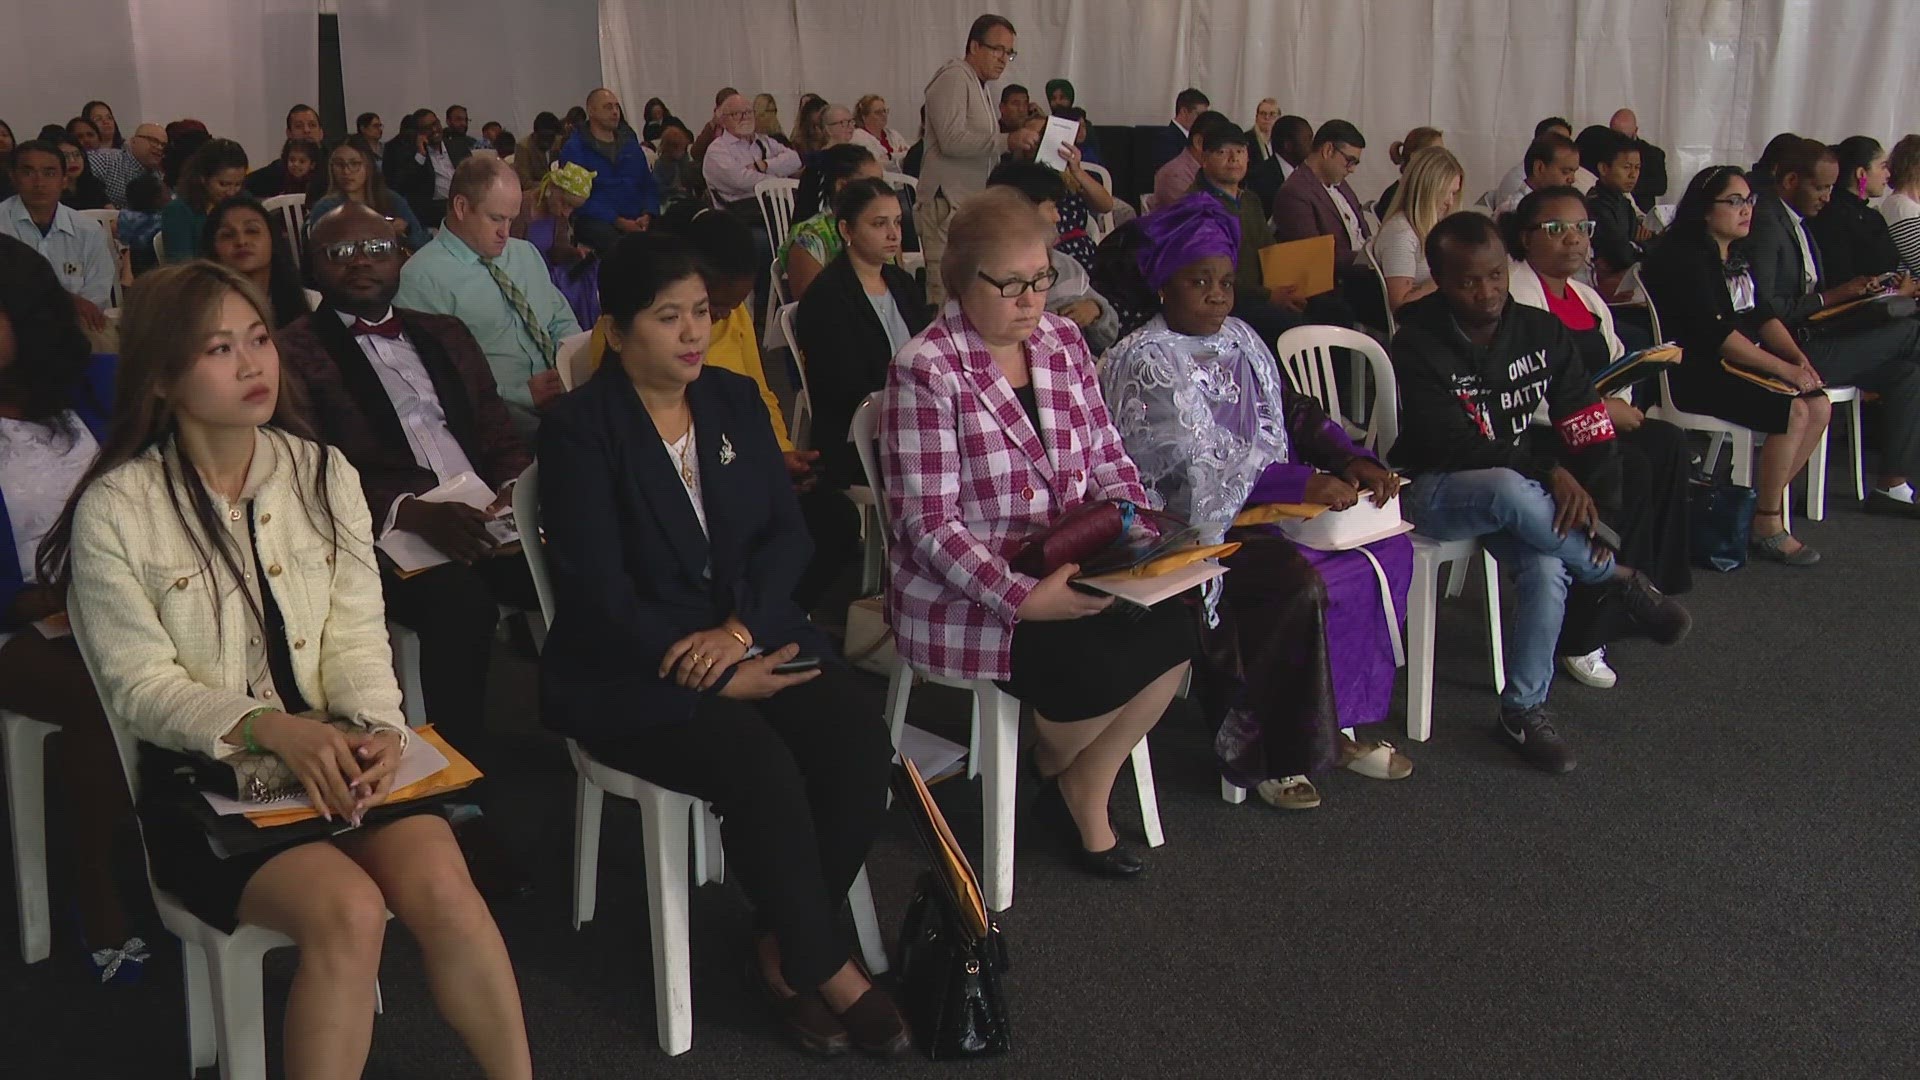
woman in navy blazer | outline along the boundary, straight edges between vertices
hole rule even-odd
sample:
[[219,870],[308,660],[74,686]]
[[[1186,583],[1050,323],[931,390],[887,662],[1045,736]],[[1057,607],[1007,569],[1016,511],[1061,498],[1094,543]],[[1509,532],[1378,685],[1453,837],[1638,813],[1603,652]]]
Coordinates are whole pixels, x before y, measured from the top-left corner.
[[48,262],[28,245],[0,235],[0,534],[10,546],[0,561],[0,708],[61,726],[65,752],[54,757],[63,765],[54,787],[61,797],[69,869],[87,953],[101,982],[132,982],[146,954],[131,932],[114,874],[114,834],[130,816],[124,778],[103,710],[72,637],[64,631],[65,595],[38,583],[37,548],[104,440],[113,392],[115,356],[92,356],[70,299]]
[[[556,596],[555,618],[540,664],[544,719],[609,766],[716,804],[729,857],[756,911],[756,972],[790,1034],[806,1049],[826,1054],[854,1045],[884,1053],[905,1048],[908,1034],[889,996],[868,982],[840,929],[840,908],[882,820],[892,749],[885,724],[791,596],[813,548],[755,382],[703,363],[712,328],[705,285],[690,249],[671,236],[643,232],[625,238],[602,267],[601,302],[610,319],[608,357],[591,380],[555,404],[542,419],[539,448],[542,518]],[[798,658],[813,658],[818,668],[784,675],[775,668]]]

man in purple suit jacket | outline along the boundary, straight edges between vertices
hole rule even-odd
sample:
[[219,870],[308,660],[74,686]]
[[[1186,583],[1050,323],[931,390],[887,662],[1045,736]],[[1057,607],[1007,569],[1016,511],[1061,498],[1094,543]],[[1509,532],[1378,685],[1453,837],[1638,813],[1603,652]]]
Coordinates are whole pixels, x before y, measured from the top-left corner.
[[1271,225],[1277,243],[1331,234],[1335,240],[1335,279],[1343,283],[1370,235],[1360,201],[1346,180],[1359,166],[1366,142],[1361,134],[1349,121],[1336,119],[1325,122],[1315,133],[1309,155],[1288,177],[1275,197]]

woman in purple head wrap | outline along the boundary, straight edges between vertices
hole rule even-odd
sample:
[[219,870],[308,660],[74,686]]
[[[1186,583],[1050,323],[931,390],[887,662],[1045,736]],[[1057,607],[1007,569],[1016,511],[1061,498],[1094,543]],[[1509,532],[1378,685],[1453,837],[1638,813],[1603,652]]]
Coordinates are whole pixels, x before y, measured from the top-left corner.
[[1246,323],[1231,316],[1240,230],[1236,218],[1213,197],[1198,192],[1139,220],[1138,295],[1153,296],[1159,313],[1107,351],[1101,373],[1103,396],[1145,486],[1209,537],[1241,541],[1219,595],[1209,594],[1200,668],[1203,707],[1219,725],[1215,746],[1223,777],[1283,809],[1309,809],[1321,802],[1310,776],[1337,765],[1380,779],[1400,779],[1411,772],[1411,763],[1386,742],[1355,742],[1340,731],[1386,719],[1397,665],[1395,642],[1412,570],[1412,546],[1403,534],[1348,551],[1321,551],[1294,544],[1273,525],[1234,527],[1239,512],[1262,503],[1318,503],[1344,509],[1369,495],[1382,504],[1398,490],[1399,478],[1351,440],[1314,398],[1291,390],[1270,351]]

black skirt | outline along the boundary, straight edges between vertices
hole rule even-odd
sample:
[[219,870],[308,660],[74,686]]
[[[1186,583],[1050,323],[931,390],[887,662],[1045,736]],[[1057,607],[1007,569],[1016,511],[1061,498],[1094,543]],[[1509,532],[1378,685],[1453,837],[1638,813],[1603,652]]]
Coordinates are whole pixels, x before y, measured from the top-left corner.
[[1136,617],[1110,612],[1075,620],[1018,622],[1012,637],[1010,662],[1012,677],[996,684],[1050,722],[1070,722],[1095,718],[1117,710],[1164,673],[1194,657],[1196,650],[1194,596],[1171,597]]
[[1715,417],[1760,432],[1780,435],[1787,430],[1794,397],[1769,390],[1721,369],[1719,358],[1715,357],[1707,360],[1686,360],[1668,377],[1674,404],[1682,410]]

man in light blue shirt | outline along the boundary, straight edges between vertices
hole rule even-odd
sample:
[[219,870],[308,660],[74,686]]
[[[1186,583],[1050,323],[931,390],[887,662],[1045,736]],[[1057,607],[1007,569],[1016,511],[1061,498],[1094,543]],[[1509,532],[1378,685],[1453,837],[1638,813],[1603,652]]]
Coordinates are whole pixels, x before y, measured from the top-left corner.
[[447,215],[440,233],[405,264],[395,306],[453,316],[463,320],[486,354],[498,388],[522,437],[531,442],[538,425],[538,411],[565,391],[553,363],[559,342],[581,330],[565,298],[554,285],[542,254],[530,243],[509,237],[509,227],[520,208],[520,187],[512,168],[495,155],[481,154],[462,161],[450,185]]
[[103,228],[58,201],[64,184],[64,161],[58,146],[37,140],[21,144],[14,153],[11,168],[17,194],[0,203],[0,230],[37,250],[51,265],[63,287],[75,296],[75,306],[84,327],[96,331],[106,326],[103,311],[111,305],[111,295],[117,268]]

